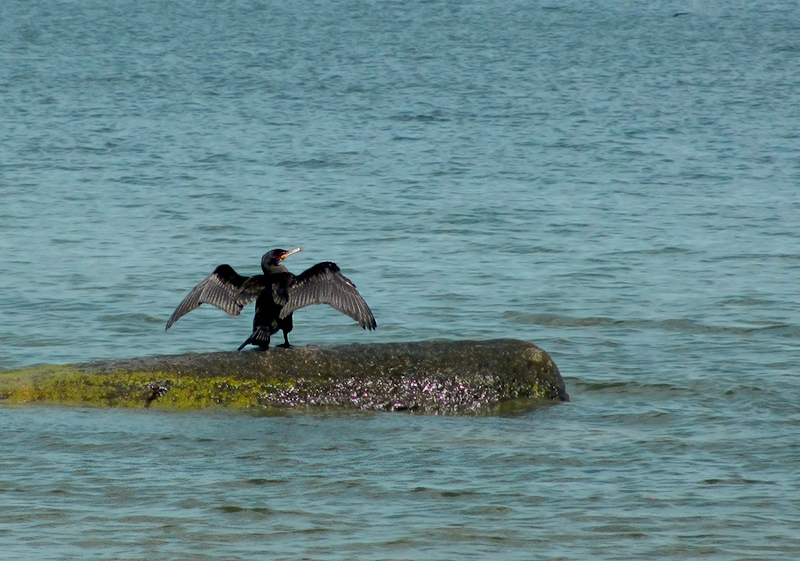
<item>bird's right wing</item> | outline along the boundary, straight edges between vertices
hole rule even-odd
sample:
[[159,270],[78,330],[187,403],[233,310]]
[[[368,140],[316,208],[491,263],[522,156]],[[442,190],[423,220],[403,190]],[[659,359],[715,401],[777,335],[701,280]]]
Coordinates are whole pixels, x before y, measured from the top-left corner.
[[[286,290],[288,298],[280,313],[280,317],[284,318],[296,310],[303,307],[316,304],[327,304],[356,320],[363,329],[376,329],[376,321],[369,307],[352,282],[341,273],[339,267],[333,262],[323,262],[315,265],[293,279]],[[278,298],[276,293],[276,301],[280,301]]]
[[221,309],[232,316],[239,315],[243,306],[255,300],[264,286],[259,282],[259,277],[245,277],[237,274],[233,268],[228,265],[219,265],[212,274],[192,289],[175,310],[167,322],[166,329],[168,329],[179,319],[202,304],[207,303]]

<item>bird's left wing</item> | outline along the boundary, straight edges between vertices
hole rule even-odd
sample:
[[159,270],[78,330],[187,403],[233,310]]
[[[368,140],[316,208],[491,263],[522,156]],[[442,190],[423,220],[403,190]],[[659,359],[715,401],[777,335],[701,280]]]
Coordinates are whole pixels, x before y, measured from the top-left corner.
[[377,325],[372,312],[352,282],[341,274],[339,267],[335,263],[329,262],[323,262],[315,265],[293,279],[287,288],[288,300],[282,309],[280,315],[282,319],[298,309],[315,304],[327,304],[354,319],[365,329],[376,329]]

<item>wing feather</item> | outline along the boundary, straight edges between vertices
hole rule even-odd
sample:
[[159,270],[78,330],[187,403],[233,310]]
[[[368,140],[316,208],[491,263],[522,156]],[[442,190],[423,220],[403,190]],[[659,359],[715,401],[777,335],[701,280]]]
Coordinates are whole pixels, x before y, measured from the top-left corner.
[[279,315],[282,319],[299,309],[310,305],[321,304],[328,304],[358,322],[363,329],[376,329],[377,325],[372,312],[352,282],[341,273],[339,267],[333,262],[322,262],[310,268],[293,279],[286,290],[287,300]]
[[205,303],[210,304],[233,316],[239,315],[243,306],[255,300],[262,289],[261,276],[253,277],[247,277],[237,274],[233,268],[228,265],[220,265],[213,273],[192,289],[175,310],[167,322],[166,329],[170,328],[178,319]]

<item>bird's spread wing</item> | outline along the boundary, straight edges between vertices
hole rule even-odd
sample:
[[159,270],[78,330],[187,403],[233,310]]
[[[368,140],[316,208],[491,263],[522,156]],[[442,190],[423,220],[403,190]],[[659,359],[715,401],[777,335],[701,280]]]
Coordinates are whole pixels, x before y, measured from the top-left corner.
[[324,262],[315,265],[293,279],[287,289],[288,299],[281,311],[280,317],[284,318],[298,309],[315,304],[327,304],[356,320],[365,329],[375,329],[377,325],[372,312],[352,282],[340,273],[340,268],[333,262]]
[[181,317],[205,303],[215,306],[234,316],[239,315],[243,306],[255,300],[263,287],[259,277],[245,277],[238,274],[228,265],[219,265],[212,274],[192,289],[175,310],[167,322],[166,329],[168,329]]

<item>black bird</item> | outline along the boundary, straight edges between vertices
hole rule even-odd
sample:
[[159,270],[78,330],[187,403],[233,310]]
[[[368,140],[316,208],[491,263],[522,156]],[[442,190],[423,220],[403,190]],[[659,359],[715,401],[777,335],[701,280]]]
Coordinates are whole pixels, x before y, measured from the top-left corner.
[[239,315],[244,305],[256,300],[256,308],[252,334],[237,350],[241,350],[249,344],[265,350],[269,347],[271,335],[282,329],[285,342],[279,346],[289,348],[288,334],[293,328],[292,313],[301,308],[315,304],[327,304],[358,321],[362,328],[373,330],[377,327],[373,314],[353,283],[340,273],[339,267],[333,262],[318,263],[297,276],[288,271],[281,263],[285,258],[301,250],[297,248],[292,250],[275,249],[263,255],[261,266],[264,274],[250,277],[240,276],[227,264],[218,266],[212,274],[192,289],[172,314],[166,325],[167,330],[181,317],[205,303],[211,304],[234,316]]

